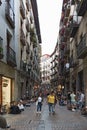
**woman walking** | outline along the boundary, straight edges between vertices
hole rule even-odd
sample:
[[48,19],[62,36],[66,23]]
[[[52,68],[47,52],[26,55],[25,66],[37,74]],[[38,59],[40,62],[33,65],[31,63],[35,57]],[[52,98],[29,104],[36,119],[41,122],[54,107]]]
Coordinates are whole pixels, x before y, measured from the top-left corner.
[[38,98],[37,101],[37,113],[41,113],[42,107],[42,96],[41,95],[43,94],[40,93]]

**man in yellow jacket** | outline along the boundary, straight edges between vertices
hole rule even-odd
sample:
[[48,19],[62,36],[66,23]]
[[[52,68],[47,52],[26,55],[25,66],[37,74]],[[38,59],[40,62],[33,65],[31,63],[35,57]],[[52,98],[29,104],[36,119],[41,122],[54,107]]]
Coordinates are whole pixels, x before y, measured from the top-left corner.
[[49,114],[52,114],[50,113],[54,114],[55,113],[54,108],[55,100],[54,91],[50,91],[52,92],[47,96],[47,100],[49,109]]

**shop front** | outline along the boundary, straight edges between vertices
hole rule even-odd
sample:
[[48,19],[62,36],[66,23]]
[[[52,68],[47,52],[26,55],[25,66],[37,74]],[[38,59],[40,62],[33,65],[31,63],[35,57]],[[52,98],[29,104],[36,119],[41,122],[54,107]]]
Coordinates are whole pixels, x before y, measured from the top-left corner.
[[10,105],[11,100],[12,98],[11,99],[12,89],[12,79],[10,78],[5,77],[1,76],[0,77],[0,101],[1,109],[4,113],[6,110],[6,108],[7,110]]

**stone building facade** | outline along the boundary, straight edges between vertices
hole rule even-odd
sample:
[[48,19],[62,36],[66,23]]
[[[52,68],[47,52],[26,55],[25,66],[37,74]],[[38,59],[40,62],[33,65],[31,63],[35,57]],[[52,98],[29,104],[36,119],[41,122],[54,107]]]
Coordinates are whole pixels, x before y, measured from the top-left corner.
[[38,11],[37,4],[36,0],[18,0],[20,1],[14,0],[5,0],[7,1],[2,1],[2,3],[0,7],[0,25],[3,25],[1,26],[0,27],[0,104],[3,105],[10,105],[10,102],[14,100],[18,100],[21,98],[28,98],[32,96],[33,94],[33,87],[41,83],[40,66],[41,46],[40,44],[41,42],[40,28],[39,26]]
[[[61,17],[60,23],[62,26],[62,28],[60,28],[60,33],[59,31],[60,39],[60,46],[62,45],[63,46],[62,51],[63,58],[62,67],[62,71],[59,73],[63,72],[61,76],[62,78],[63,83],[65,87],[65,91],[67,92],[69,90],[74,90],[75,92],[76,93],[79,89],[79,91],[83,91],[85,95],[85,102],[87,106],[87,1],[85,0],[63,0],[63,3]],[[66,45],[70,46],[69,47],[68,55],[64,57]],[[68,68],[66,68],[66,63],[68,63]],[[60,51],[61,53],[61,48]]]

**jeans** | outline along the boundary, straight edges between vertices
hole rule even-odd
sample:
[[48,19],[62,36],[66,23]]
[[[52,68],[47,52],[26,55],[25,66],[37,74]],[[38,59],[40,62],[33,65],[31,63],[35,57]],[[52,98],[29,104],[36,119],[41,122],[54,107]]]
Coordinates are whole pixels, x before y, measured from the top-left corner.
[[40,102],[38,102],[37,109],[37,111],[41,111],[42,109],[42,103]]
[[80,111],[84,105],[84,102],[79,101],[78,103],[79,107]]
[[54,104],[52,103],[48,103],[49,109],[50,114],[52,112],[53,114],[54,110]]

